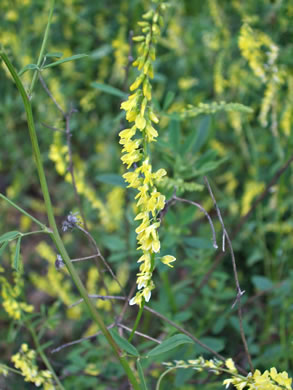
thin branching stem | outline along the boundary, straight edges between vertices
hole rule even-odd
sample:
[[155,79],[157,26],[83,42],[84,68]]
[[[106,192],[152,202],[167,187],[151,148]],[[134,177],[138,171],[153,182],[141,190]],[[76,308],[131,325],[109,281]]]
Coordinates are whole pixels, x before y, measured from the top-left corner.
[[126,295],[123,287],[119,281],[117,277],[108,263],[102,254],[95,240],[89,232],[85,229],[79,225],[76,225],[79,230],[80,230],[86,235],[96,251],[97,255],[102,261],[105,266],[111,275],[114,280],[116,281],[124,295]]
[[233,302],[232,309],[238,303],[238,313],[240,332],[241,337],[251,372],[253,372],[254,368],[252,362],[251,355],[250,355],[246,338],[243,326],[243,320],[241,304],[241,297],[246,292],[241,290],[238,275],[236,261],[232,243],[225,227],[224,222],[222,218],[220,210],[218,206],[210,185],[206,176],[204,179],[210,195],[213,201],[223,232],[223,236],[225,236],[227,240],[230,251],[232,262],[234,276],[237,292],[236,300]]
[[177,201],[190,204],[196,207],[202,212],[204,213],[208,220],[212,231],[213,246],[216,250],[218,247],[216,240],[216,235],[213,223],[211,218],[207,211],[198,203],[195,202],[187,199],[178,197],[175,195],[173,195],[173,199],[176,201]]
[[[55,4],[55,0],[51,0],[50,5],[48,20],[45,31],[40,51],[37,63],[37,67],[40,67],[43,60],[44,55],[48,39],[50,27],[51,26],[54,9]],[[38,70],[38,69],[34,71],[32,81],[30,87],[28,91],[28,98],[31,99],[36,80],[37,80]]]
[[[280,178],[287,170],[293,161],[293,153],[290,158],[284,164],[275,174],[267,185],[263,192],[258,196],[247,213],[242,217],[237,225],[233,230],[231,237],[232,241],[236,237],[242,228],[256,208],[270,193],[272,187],[277,183]],[[195,294],[198,295],[201,290],[208,282],[213,273],[221,263],[224,259],[225,253],[222,252],[217,255],[212,265],[201,281],[196,289]],[[194,299],[194,296],[191,298]]]
[[[90,336],[88,336],[63,344],[60,346],[50,351],[52,355],[53,354],[59,352],[63,349],[80,343],[89,340],[95,340],[97,336],[101,335],[102,333],[102,331],[100,331]],[[107,330],[114,328],[116,325],[117,324],[113,323],[108,326],[107,325]]]
[[4,195],[5,194],[0,193],[0,198],[1,198],[11,205],[13,207],[29,218],[38,225],[44,230],[48,230],[48,227],[41,222],[26,211],[12,201]]
[[[162,344],[160,343],[162,342],[144,333],[138,331],[134,331],[135,334],[149,340],[154,342],[158,344]],[[133,329],[130,328],[120,323],[117,324],[118,327],[128,331],[129,332],[133,332]]]

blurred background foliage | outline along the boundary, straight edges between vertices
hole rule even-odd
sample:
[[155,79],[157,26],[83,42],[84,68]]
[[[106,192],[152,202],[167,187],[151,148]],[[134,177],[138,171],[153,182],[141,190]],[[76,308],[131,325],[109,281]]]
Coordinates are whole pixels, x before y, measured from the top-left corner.
[[[232,233],[277,171],[292,154],[293,92],[293,1],[241,0],[171,1],[162,36],[159,41],[153,88],[155,109],[160,118],[158,142],[151,148],[154,168],[166,168],[168,176],[159,189],[170,199],[175,187],[178,195],[200,203],[212,214],[220,244],[222,231],[202,176],[208,175],[228,231]],[[131,42],[131,34],[138,31],[137,22],[150,5],[145,0],[95,1],[64,0],[56,5],[47,50],[46,64],[77,54],[86,53],[87,57],[44,69],[42,76],[62,110],[77,109],[71,118],[71,141],[77,186],[89,230],[127,292],[134,282],[137,268],[133,192],[126,190],[121,174],[125,171],[120,160],[119,132],[126,124],[119,106],[137,72],[129,66],[130,58],[135,56],[135,46]],[[280,370],[292,371],[292,263],[293,245],[292,194],[293,184],[292,167],[289,167],[262,202],[255,208],[233,241],[241,286],[244,291],[244,326],[254,363],[260,370],[275,366]],[[177,259],[174,270],[159,265],[155,277],[156,289],[152,297],[151,306],[185,328],[218,352],[248,368],[240,337],[236,311],[231,306],[235,297],[235,286],[229,253],[199,291],[201,282],[217,256],[212,246],[210,227],[201,213],[191,205],[176,204],[168,210],[160,230],[162,253],[174,254]],[[56,257],[55,248],[41,236],[33,236],[22,240],[21,252],[25,283],[23,299],[34,306],[44,330],[44,341],[51,340],[53,346],[98,332],[82,305],[67,309],[78,297],[65,270],[57,271],[54,264]],[[4,66],[0,71],[1,94],[0,117],[1,146],[0,151],[0,191],[44,222],[45,212],[31,150],[22,102]],[[68,148],[65,133],[47,127],[64,130],[64,119],[38,81],[32,99],[38,134],[56,215],[61,224],[70,211],[79,211],[68,171]],[[40,0],[2,0],[0,41],[17,69],[36,63],[48,16],[48,5]],[[54,364],[66,386],[81,389],[100,389],[119,388],[123,373],[110,356],[104,339],[100,336],[97,341],[79,344],[52,355]],[[90,293],[118,295],[121,289],[107,272],[100,273],[91,259],[77,265]],[[1,358],[8,361],[21,342],[29,340],[16,321],[12,323],[5,311],[0,311]],[[207,389],[218,389],[222,386],[207,374],[196,374],[190,369],[165,377],[162,388],[194,389],[199,385]],[[172,359],[189,359],[201,354],[210,355],[196,346],[185,346],[156,360],[143,362],[151,387],[162,370],[160,362]],[[29,231],[34,228],[29,220],[1,201],[0,233],[12,230]],[[92,249],[83,233],[74,230],[63,235],[72,258],[92,255]],[[174,335],[175,329],[145,312],[139,330],[157,338]],[[193,109],[201,103],[240,103],[253,109],[252,113],[224,110],[215,113]],[[109,324],[122,309],[122,305],[108,301],[97,301]],[[11,243],[2,255],[1,261],[9,281],[12,277],[9,267],[14,248]],[[8,388],[32,388],[10,375]],[[134,342],[142,352],[154,344],[136,337]],[[132,327],[136,311],[128,308],[124,322]],[[31,69],[22,75],[23,84],[30,86],[32,73]]]

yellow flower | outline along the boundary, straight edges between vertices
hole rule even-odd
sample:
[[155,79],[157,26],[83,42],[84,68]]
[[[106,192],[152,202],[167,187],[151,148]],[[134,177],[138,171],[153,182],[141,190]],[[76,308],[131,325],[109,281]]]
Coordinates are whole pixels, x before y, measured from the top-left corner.
[[234,372],[232,373],[237,372],[237,370],[233,361],[230,357],[229,360],[228,358],[225,362],[225,364],[229,371]]
[[270,370],[270,376],[274,381],[280,385],[285,387],[286,389],[291,390],[292,380],[292,378],[288,378],[288,373],[286,372],[278,373],[275,367],[272,367]]
[[171,263],[177,260],[176,259],[175,257],[170,255],[165,255],[167,256],[164,256],[160,259],[163,264],[165,264],[170,267],[173,268],[173,265],[169,264]]

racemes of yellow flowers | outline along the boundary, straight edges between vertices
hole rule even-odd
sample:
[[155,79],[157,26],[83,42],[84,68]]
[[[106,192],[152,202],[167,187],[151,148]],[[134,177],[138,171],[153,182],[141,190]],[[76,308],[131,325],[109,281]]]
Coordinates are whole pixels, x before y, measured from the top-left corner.
[[29,349],[27,344],[22,344],[19,352],[12,356],[11,360],[16,368],[20,370],[21,374],[23,375],[26,382],[32,382],[38,387],[42,385],[44,390],[54,390],[55,387],[52,381],[52,375],[50,371],[46,370],[39,370],[36,363],[36,351]]
[[[142,31],[141,35],[135,36],[133,40],[139,43],[138,50],[138,56],[133,64],[140,72],[130,89],[133,93],[121,104],[121,108],[126,111],[126,119],[132,126],[120,132],[120,143],[123,147],[122,152],[122,161],[129,171],[123,175],[129,187],[136,189],[139,193],[135,196],[138,213],[134,219],[141,222],[136,231],[137,235],[138,247],[143,253],[138,262],[140,266],[137,278],[138,292],[130,301],[131,305],[136,304],[140,306],[144,301],[148,302],[151,296],[151,291],[155,288],[152,278],[155,262],[155,254],[160,252],[160,243],[158,232],[160,225],[159,212],[165,207],[165,197],[157,190],[156,185],[167,173],[163,168],[153,173],[149,152],[149,144],[157,140],[158,133],[154,126],[159,120],[152,109],[151,102],[152,96],[150,79],[153,78],[153,62],[157,56],[155,48],[163,21],[162,14],[168,5],[163,2],[153,1],[153,8],[143,15],[143,20],[138,23]],[[171,267],[170,263],[175,261],[175,257],[168,255],[159,259]]]
[[170,370],[181,368],[183,369],[190,368],[200,372],[200,371],[207,370],[217,375],[223,374],[227,374],[231,377],[224,380],[222,385],[232,390],[232,386],[238,390],[291,390],[292,378],[289,378],[287,372],[278,373],[275,367],[273,367],[263,373],[256,369],[254,373],[250,373],[246,376],[240,375],[237,370],[233,360],[230,358],[224,362],[216,359],[205,360],[201,355],[199,358],[192,360],[185,361],[181,360],[163,363]]

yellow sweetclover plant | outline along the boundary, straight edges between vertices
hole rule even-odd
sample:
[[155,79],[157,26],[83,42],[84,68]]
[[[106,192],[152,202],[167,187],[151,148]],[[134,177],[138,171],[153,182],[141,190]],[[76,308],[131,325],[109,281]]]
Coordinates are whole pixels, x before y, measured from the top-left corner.
[[288,378],[288,373],[284,371],[278,373],[275,367],[270,368],[262,373],[258,370],[256,370],[252,373],[250,373],[246,376],[239,374],[233,360],[229,357],[225,362],[215,359],[206,360],[200,356],[199,358],[187,361],[179,360],[171,362],[162,363],[168,368],[161,376],[156,386],[156,390],[159,390],[161,382],[164,376],[171,371],[181,368],[185,369],[190,368],[200,372],[200,371],[207,370],[217,375],[224,374],[228,374],[229,378],[224,380],[223,385],[227,388],[232,388],[231,385],[238,390],[242,390],[246,389],[251,390],[291,390],[292,378]]
[[39,370],[39,369],[36,363],[36,352],[33,350],[28,348],[28,344],[22,344],[19,352],[12,356],[11,360],[16,368],[20,370],[21,374],[24,378],[25,382],[30,382],[34,383],[36,387],[42,386],[43,390],[52,390],[56,389],[53,383],[51,371],[47,370]]
[[[139,75],[130,87],[131,95],[121,104],[121,108],[125,110],[127,121],[133,125],[120,132],[120,142],[123,146],[121,159],[128,169],[134,168],[123,175],[130,188],[135,188],[138,192],[135,198],[138,211],[135,220],[142,221],[136,230],[139,250],[143,252],[138,261],[140,265],[137,281],[138,292],[130,301],[130,305],[137,304],[141,306],[144,301],[148,302],[151,296],[151,292],[154,288],[152,277],[154,266],[155,254],[160,252],[160,242],[158,232],[160,225],[158,214],[165,206],[165,196],[158,191],[156,184],[167,174],[163,168],[153,173],[149,151],[149,144],[156,141],[158,133],[153,124],[157,124],[159,120],[153,111],[151,103],[152,97],[150,78],[153,78],[153,63],[156,57],[156,52],[155,48],[163,21],[162,14],[168,5],[163,2],[153,1],[154,8],[143,15],[143,20],[138,23],[142,30],[141,35],[135,36],[133,40],[139,43],[138,50],[138,56],[133,64],[139,71]],[[159,259],[164,263],[168,265],[176,259],[169,255]]]

